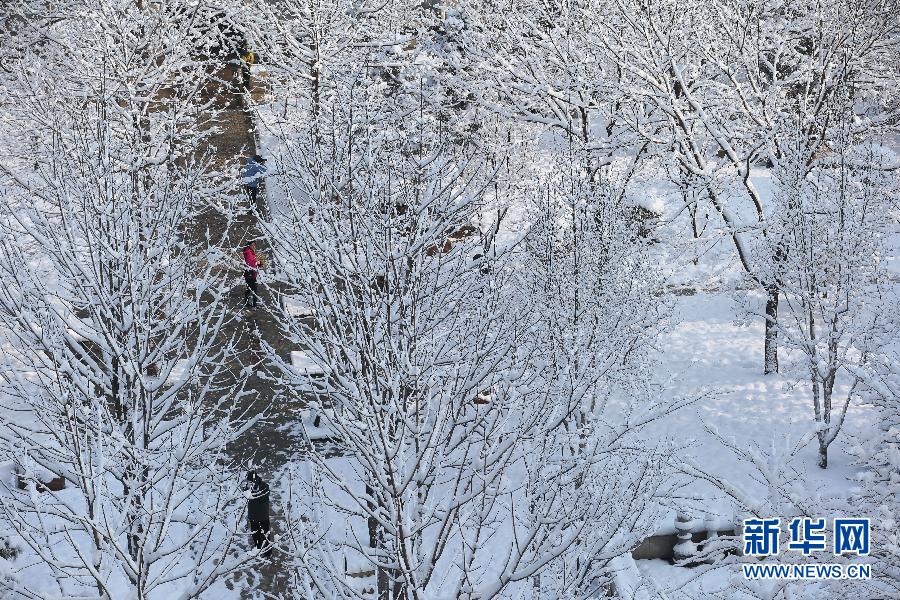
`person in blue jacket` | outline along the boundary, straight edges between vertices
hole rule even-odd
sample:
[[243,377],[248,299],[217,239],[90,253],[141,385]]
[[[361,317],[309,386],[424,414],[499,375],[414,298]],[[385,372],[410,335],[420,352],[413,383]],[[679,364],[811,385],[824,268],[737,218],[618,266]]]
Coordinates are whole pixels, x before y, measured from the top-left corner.
[[267,174],[266,159],[259,155],[255,155],[247,158],[243,175],[243,184],[251,203],[251,208],[256,207],[259,185],[260,180]]

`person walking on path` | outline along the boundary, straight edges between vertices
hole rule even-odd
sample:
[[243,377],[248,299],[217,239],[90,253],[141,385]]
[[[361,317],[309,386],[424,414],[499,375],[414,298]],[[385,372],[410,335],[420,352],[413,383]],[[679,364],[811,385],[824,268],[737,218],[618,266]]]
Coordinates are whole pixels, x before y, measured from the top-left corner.
[[243,175],[243,181],[244,187],[250,201],[251,209],[257,207],[257,202],[260,180],[267,174],[266,159],[259,155],[254,155],[247,158]]
[[245,494],[248,499],[248,519],[254,545],[257,549],[263,550],[263,556],[267,557],[271,556],[272,546],[269,539],[270,525],[270,494],[269,487],[256,472],[248,471],[244,488]]
[[258,282],[259,264],[256,252],[256,241],[252,240],[243,248],[243,256],[245,264],[244,276],[247,287],[245,294],[245,306],[250,305],[255,309],[257,305],[258,293]]

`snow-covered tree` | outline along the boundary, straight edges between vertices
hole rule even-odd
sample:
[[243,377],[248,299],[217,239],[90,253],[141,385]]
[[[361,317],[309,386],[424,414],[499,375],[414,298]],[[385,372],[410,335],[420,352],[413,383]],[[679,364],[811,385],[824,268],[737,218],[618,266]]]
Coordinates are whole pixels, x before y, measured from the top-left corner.
[[[16,533],[26,551],[14,589],[25,597],[194,598],[257,557],[243,542],[241,479],[233,472],[225,447],[253,422],[233,412],[242,389],[222,389],[235,350],[227,332],[226,287],[218,241],[205,236],[192,220],[223,197],[222,176],[198,150],[206,134],[200,114],[211,115],[206,95],[216,63],[207,60],[219,30],[210,13],[191,3],[94,0],[70,3],[45,33],[46,41],[17,56],[2,79],[4,153],[0,161],[3,200],[0,215],[0,272],[5,283],[0,295],[4,348],[0,377],[0,445],[5,459],[17,463],[16,481],[3,481],[2,518]],[[66,488],[58,493],[42,493],[47,474],[64,478]]]
[[[493,148],[480,146],[481,132],[466,137],[445,114],[428,77],[416,88],[416,65],[401,64],[402,84],[344,62],[329,72],[330,98],[315,110],[315,134],[310,129],[314,111],[301,102],[279,119],[284,206],[266,227],[281,266],[287,306],[303,306],[304,317],[283,316],[284,334],[300,349],[289,363],[273,355],[292,398],[310,413],[304,422],[310,453],[295,465],[290,554],[294,557],[296,593],[312,597],[346,597],[369,585],[383,598],[496,597],[514,588],[530,596],[592,597],[610,583],[612,559],[630,550],[650,526],[662,472],[659,453],[636,439],[639,428],[672,409],[665,402],[649,402],[644,360],[658,320],[651,278],[636,284],[635,273],[648,274],[643,244],[623,218],[621,188],[596,188],[567,203],[570,186],[585,178],[583,169],[522,194]],[[509,205],[548,209],[540,228],[529,234],[506,226]],[[314,439],[324,435],[333,443],[323,447]]]
[[609,559],[626,552],[651,531],[644,529],[654,517],[658,499],[672,492],[668,486],[675,482],[662,464],[650,464],[668,454],[670,440],[647,441],[646,426],[672,415],[685,401],[672,398],[653,380],[653,349],[670,306],[658,293],[663,280],[654,266],[651,246],[623,199],[624,189],[632,174],[627,164],[615,169],[604,169],[603,184],[591,180],[582,151],[569,148],[557,155],[536,194],[526,205],[535,216],[525,241],[526,254],[521,264],[523,285],[540,316],[531,341],[535,354],[545,358],[538,387],[566,414],[546,442],[555,451],[536,451],[531,458],[539,465],[542,456],[556,453],[575,464],[585,461],[593,463],[612,488],[590,490],[592,495],[607,496],[602,505],[619,509],[604,516],[581,514],[591,533],[578,541],[542,574],[540,592],[551,597],[588,597],[615,568]]
[[[596,17],[605,32],[597,39],[624,73],[620,87],[637,103],[652,106],[659,117],[632,122],[643,139],[667,149],[683,173],[692,177],[721,223],[721,232],[732,239],[741,265],[750,280],[766,293],[764,372],[777,372],[778,310],[781,291],[776,267],[791,251],[788,240],[779,237],[768,225],[785,217],[772,207],[754,177],[801,153],[804,174],[833,161],[831,149],[849,126],[857,137],[875,141],[893,125],[896,108],[890,92],[898,40],[896,3],[874,0],[862,3],[837,1],[805,3],[705,2],[685,6],[682,2],[615,2],[610,14]],[[836,110],[849,92],[854,99],[851,110]]]
[[892,212],[892,192],[898,188],[891,173],[880,169],[879,150],[851,145],[849,126],[847,136],[839,147],[833,148],[833,166],[820,165],[809,174],[804,157],[784,158],[776,171],[775,203],[784,220],[770,226],[790,249],[776,268],[782,294],[782,311],[776,325],[784,347],[797,352],[796,375],[802,381],[806,379],[811,395],[819,449],[818,466],[827,468],[828,448],[840,432],[847,410],[871,359],[881,354],[900,326],[892,309],[896,302],[885,263],[887,237],[896,230]]
[[488,3],[485,8],[468,7],[474,15],[481,15],[482,30],[471,50],[482,58],[481,76],[477,86],[479,98],[487,108],[509,120],[579,141],[586,150],[582,159],[594,178],[598,176],[597,171],[608,164],[616,151],[632,150],[631,158],[641,155],[640,146],[629,148],[636,141],[626,126],[643,108],[640,103],[621,103],[625,96],[617,86],[622,72],[608,56],[598,38],[604,33],[597,23],[610,12],[602,3],[578,4],[524,0],[516,3]]

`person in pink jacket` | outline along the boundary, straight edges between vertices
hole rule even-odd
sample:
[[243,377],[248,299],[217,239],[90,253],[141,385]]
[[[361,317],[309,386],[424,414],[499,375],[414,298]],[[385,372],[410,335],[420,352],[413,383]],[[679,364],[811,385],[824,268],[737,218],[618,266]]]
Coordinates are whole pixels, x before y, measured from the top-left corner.
[[258,263],[255,251],[256,241],[252,240],[243,248],[243,255],[245,263],[245,267],[244,276],[247,287],[245,294],[245,305],[251,305],[254,309],[257,305],[258,293],[257,285],[258,271]]

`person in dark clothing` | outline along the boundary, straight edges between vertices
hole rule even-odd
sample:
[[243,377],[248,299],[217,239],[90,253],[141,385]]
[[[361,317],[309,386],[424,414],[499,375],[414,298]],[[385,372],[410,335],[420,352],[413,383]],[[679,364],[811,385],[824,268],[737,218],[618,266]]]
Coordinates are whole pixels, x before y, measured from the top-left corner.
[[245,293],[245,305],[250,305],[254,308],[257,306],[258,292],[257,282],[259,270],[259,266],[256,254],[256,240],[251,240],[243,250],[243,256],[245,264],[244,278],[247,285],[247,289]]
[[264,550],[263,556],[268,557],[272,554],[272,547],[269,539],[270,525],[270,494],[269,487],[256,472],[248,471],[244,487],[245,493],[248,499],[248,520],[255,548]]

